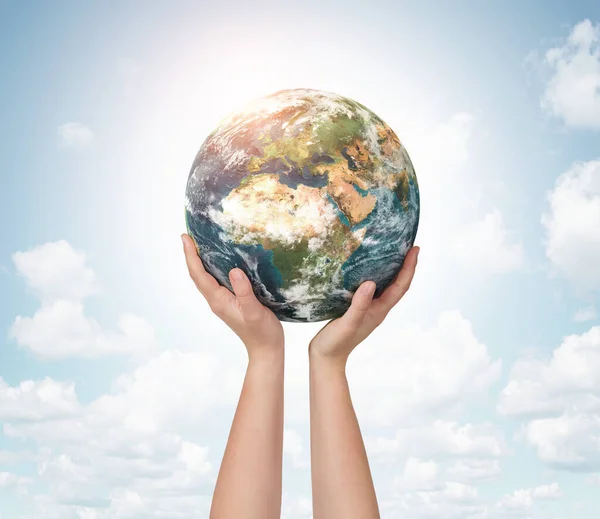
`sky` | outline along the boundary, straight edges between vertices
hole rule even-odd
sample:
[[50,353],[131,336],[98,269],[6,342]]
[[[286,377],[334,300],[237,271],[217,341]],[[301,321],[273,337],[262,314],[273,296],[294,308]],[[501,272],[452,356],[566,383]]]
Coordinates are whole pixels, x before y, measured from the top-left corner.
[[[255,98],[288,88],[315,88],[350,97],[374,111],[397,133],[412,159],[420,186],[419,265],[411,289],[382,325],[351,354],[347,369],[351,394],[364,437],[383,518],[505,519],[596,519],[600,498],[600,10],[598,2],[386,1],[222,2],[185,1],[27,2],[0,0],[0,481],[0,519],[205,519],[248,359],[239,338],[214,316],[187,276],[179,235],[185,231],[184,210],[185,185],[194,156],[206,137],[227,114]],[[324,323],[285,323],[286,345],[283,519],[311,518],[307,344]]]

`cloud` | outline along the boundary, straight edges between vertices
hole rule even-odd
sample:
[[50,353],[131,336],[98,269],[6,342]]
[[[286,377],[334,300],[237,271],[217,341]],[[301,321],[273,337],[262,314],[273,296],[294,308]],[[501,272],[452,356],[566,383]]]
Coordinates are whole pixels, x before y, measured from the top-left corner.
[[451,421],[437,420],[430,424],[425,424],[417,427],[403,428],[397,430],[395,437],[391,439],[383,437],[368,438],[365,442],[368,448],[369,455],[382,462],[391,463],[404,456],[411,455],[427,458],[459,457],[476,458],[493,458],[505,456],[509,452],[501,430],[490,423],[461,425]]
[[[214,355],[202,352],[184,352],[168,350],[116,380],[111,391],[84,405],[78,404],[77,412],[64,416],[47,414],[38,416],[38,421],[6,421],[2,430],[7,437],[35,442],[38,447],[38,483],[49,490],[36,496],[37,516],[47,518],[76,519],[91,517],[100,519],[166,517],[196,517],[208,508],[216,475],[209,448],[196,440],[200,437],[205,438],[212,425],[206,414],[224,407],[231,409],[239,392],[238,382],[242,375],[233,368],[220,364]],[[39,407],[37,402],[23,400],[20,413],[26,417],[33,415]]]
[[118,319],[118,332],[103,329],[96,320],[85,315],[83,300],[98,291],[97,281],[93,270],[87,266],[85,254],[72,248],[65,240],[40,245],[27,251],[13,253],[13,260],[18,272],[39,297],[41,306],[32,317],[17,316],[10,329],[10,335],[19,345],[28,349],[42,359],[55,359],[69,357],[80,357],[93,358],[107,355],[126,354],[141,358],[157,348],[153,327],[142,318],[129,313],[121,314]]
[[467,401],[481,397],[500,376],[502,362],[490,358],[486,346],[478,341],[473,332],[471,323],[457,311],[447,311],[440,314],[437,323],[427,331],[418,326],[410,325],[394,331],[394,337],[402,337],[401,341],[387,337],[383,340],[377,340],[377,333],[385,329],[377,329],[373,335],[373,342],[377,347],[358,349],[350,359],[347,370],[350,383],[357,390],[353,400],[362,423],[388,425],[414,423],[422,419],[429,422],[432,416],[450,414]]
[[567,410],[600,410],[600,327],[594,327],[580,335],[566,336],[560,346],[555,349],[549,359],[526,358],[518,360],[511,369],[507,385],[501,393],[498,408],[502,414],[517,416],[548,415],[557,415]]
[[525,256],[522,243],[506,229],[501,212],[495,208],[480,221],[473,223],[458,233],[455,237],[452,245],[455,258],[466,267],[476,271],[490,273],[502,273],[522,269],[525,263]]
[[541,217],[546,231],[546,255],[557,271],[581,288],[596,290],[600,289],[600,271],[597,267],[600,263],[600,194],[600,160],[576,163],[567,171],[560,176],[548,197],[550,210]]
[[585,322],[595,320],[597,316],[594,306],[590,306],[588,307],[579,309],[573,316],[573,320],[576,322]]
[[536,450],[540,460],[555,468],[567,470],[582,471],[592,471],[600,469],[600,416],[596,414],[567,413],[557,418],[540,419],[529,422],[525,429],[525,438]]
[[398,494],[391,498],[381,501],[381,507],[382,517],[388,517],[392,519],[404,517],[441,517],[454,519],[463,518],[470,518],[485,509],[478,504],[479,498],[478,490],[472,486],[456,482],[446,482],[440,484],[440,488],[432,491],[417,491]]
[[560,499],[563,494],[557,482],[540,486],[534,488],[522,489],[516,490],[510,494],[505,495],[497,504],[497,507],[505,511],[512,512],[524,511],[528,510],[533,506],[535,501],[539,501]]
[[303,437],[298,432],[293,429],[285,428],[284,430],[283,445],[283,453],[291,462],[294,469],[306,469],[310,468],[310,460],[306,451],[305,452]]
[[567,336],[548,359],[527,358],[518,360],[512,368],[507,385],[501,393],[498,408],[502,414],[528,418],[529,422],[524,425],[523,438],[535,449],[540,460],[557,469],[590,471],[600,468],[600,327],[594,327],[582,334]]
[[32,484],[33,480],[27,477],[21,476],[8,472],[4,472],[0,471],[0,490],[4,488],[16,488],[17,492],[22,495],[27,493],[27,486]]
[[456,461],[454,464],[447,468],[446,473],[448,479],[467,483],[488,481],[501,474],[501,467],[498,459],[466,459]]
[[395,480],[395,485],[403,490],[431,490],[437,487],[439,475],[439,468],[437,463],[432,460],[422,460],[418,458],[410,457],[406,461],[403,473],[400,477]]
[[12,258],[18,273],[24,277],[29,287],[33,289],[44,303],[51,303],[60,299],[75,300],[80,300],[98,292],[97,280],[94,271],[86,265],[86,256],[83,251],[75,250],[67,241],[62,240],[37,246],[27,251],[19,251],[13,254]]
[[545,52],[543,63],[550,70],[551,74],[542,96],[541,105],[551,115],[561,119],[569,126],[587,128],[600,128],[600,24],[593,25],[589,19],[585,19],[573,27],[572,31],[562,46],[551,48]]
[[80,407],[75,393],[74,384],[55,381],[49,378],[38,381],[27,380],[22,382],[17,386],[9,386],[0,376],[0,421],[35,421],[72,415],[78,412]]
[[94,133],[86,126],[76,122],[67,122],[57,127],[57,132],[59,139],[59,144],[64,147],[77,148],[84,148],[90,146],[94,139]]

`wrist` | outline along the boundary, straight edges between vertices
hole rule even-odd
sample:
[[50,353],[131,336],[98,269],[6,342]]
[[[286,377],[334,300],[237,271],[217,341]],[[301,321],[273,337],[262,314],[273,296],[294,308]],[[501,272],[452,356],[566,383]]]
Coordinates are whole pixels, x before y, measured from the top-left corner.
[[256,365],[258,366],[263,365],[272,368],[284,363],[284,349],[283,345],[274,345],[272,346],[265,346],[260,348],[256,348],[252,350],[248,350],[248,359],[249,365]]
[[318,350],[309,345],[308,351],[309,355],[309,366],[319,369],[326,369],[338,372],[345,372],[348,356],[346,355],[329,355],[320,353]]

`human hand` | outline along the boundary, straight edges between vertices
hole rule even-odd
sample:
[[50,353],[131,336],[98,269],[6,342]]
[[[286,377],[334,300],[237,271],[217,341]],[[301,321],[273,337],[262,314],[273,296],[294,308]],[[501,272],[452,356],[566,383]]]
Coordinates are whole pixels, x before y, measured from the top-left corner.
[[245,345],[250,359],[274,353],[283,353],[284,339],[284,333],[282,325],[273,312],[261,304],[254,294],[250,280],[240,268],[234,268],[228,273],[235,295],[226,286],[221,286],[215,278],[205,270],[194,242],[189,235],[183,233],[182,237],[186,262],[190,276],[198,289],[206,299],[213,313],[219,317],[231,329],[235,332]]
[[412,281],[417,263],[417,259],[420,247],[413,247],[406,256],[402,268],[394,280],[377,299],[372,299],[377,285],[372,281],[366,281],[360,285],[353,296],[351,305],[342,317],[329,321],[317,334],[311,341],[309,345],[309,354],[312,358],[327,359],[333,361],[341,366],[345,366],[348,357],[354,348],[373,332],[383,321],[389,312],[400,300],[408,290]]

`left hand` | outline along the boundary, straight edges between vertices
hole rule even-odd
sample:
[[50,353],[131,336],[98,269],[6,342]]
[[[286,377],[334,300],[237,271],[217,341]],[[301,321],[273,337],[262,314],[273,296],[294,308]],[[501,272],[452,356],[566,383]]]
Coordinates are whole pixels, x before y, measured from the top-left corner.
[[196,286],[208,302],[211,309],[227,326],[235,332],[245,345],[250,359],[270,353],[282,353],[284,344],[284,331],[281,323],[272,311],[260,303],[254,294],[251,282],[242,270],[238,268],[233,269],[228,273],[235,295],[226,286],[221,286],[215,278],[205,270],[193,240],[189,235],[183,233],[182,237],[186,262],[190,275]]

